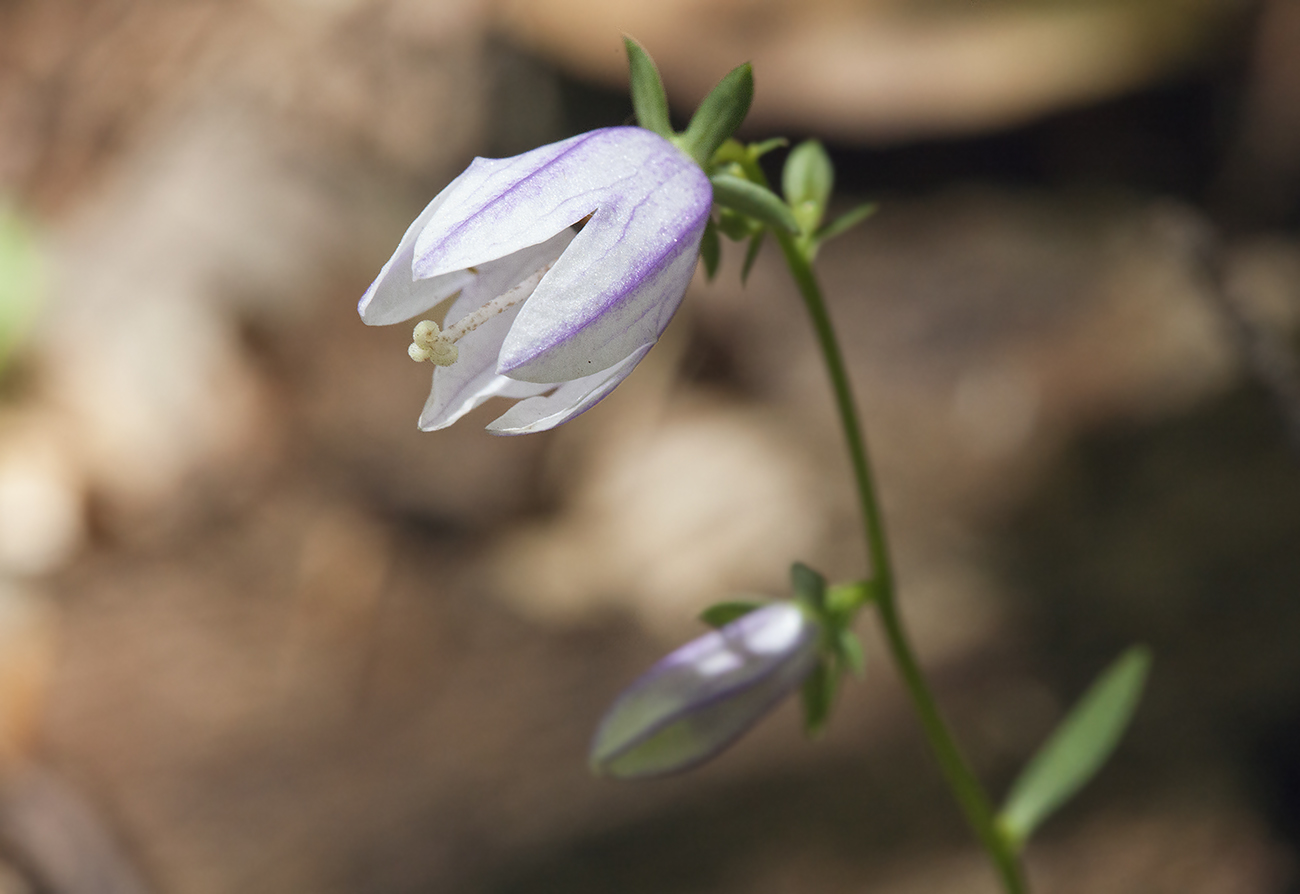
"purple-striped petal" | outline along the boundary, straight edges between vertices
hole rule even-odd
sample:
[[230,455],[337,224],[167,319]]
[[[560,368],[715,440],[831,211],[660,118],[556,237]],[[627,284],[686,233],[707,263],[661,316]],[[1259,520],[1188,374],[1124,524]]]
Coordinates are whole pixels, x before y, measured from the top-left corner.
[[690,768],[721,752],[801,683],[817,662],[819,624],[792,602],[779,602],[751,612],[720,629],[700,637],[666,657],[624,691],[604,717],[594,739],[590,759],[594,771],[623,779],[658,775]]
[[[524,399],[490,426],[493,432],[514,434],[548,429],[585,411],[616,386],[656,342],[679,305],[692,276],[713,195],[708,179],[693,161],[660,136],[640,128],[622,127],[594,131],[507,159],[477,159],[422,211],[358,306],[365,323],[392,323],[424,313],[458,294],[442,328],[453,363],[435,370],[433,390],[419,421],[423,429],[445,428],[493,395]],[[484,322],[474,328],[449,325],[480,308]],[[514,288],[544,267],[548,268],[532,291]],[[416,349],[417,360],[434,356]]]

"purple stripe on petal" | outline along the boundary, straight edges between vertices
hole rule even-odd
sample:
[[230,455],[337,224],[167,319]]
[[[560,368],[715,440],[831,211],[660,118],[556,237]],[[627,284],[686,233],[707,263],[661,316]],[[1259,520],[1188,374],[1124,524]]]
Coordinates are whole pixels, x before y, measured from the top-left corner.
[[592,764],[598,771],[623,777],[651,775],[675,771],[700,763],[725,748],[801,682],[816,662],[818,625],[794,604],[785,601],[751,612],[719,631],[705,635],[669,655],[625,691],[606,714],[593,743]]

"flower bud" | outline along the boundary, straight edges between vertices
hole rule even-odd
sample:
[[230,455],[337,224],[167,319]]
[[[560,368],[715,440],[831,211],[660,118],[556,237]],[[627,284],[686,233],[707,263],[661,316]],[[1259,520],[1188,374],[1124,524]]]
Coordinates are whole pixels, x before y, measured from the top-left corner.
[[591,747],[590,764],[595,773],[620,778],[646,777],[684,770],[703,762],[724,750],[802,682],[816,664],[820,630],[817,622],[795,603],[780,602],[757,609],[671,653],[623,692],[603,718]]

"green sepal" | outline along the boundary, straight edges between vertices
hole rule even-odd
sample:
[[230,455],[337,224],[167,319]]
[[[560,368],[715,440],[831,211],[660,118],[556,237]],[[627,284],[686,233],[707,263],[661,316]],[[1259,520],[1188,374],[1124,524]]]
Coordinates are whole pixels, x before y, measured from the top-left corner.
[[750,159],[756,160],[776,149],[786,147],[789,143],[788,139],[784,137],[774,137],[758,143],[747,144],[745,148]]
[[728,73],[703,100],[694,114],[685,132],[680,135],[678,145],[707,170],[716,151],[737,129],[747,114],[753,97],[753,82],[752,65],[745,63]]
[[724,172],[709,177],[713,187],[713,196],[715,203],[746,215],[772,228],[794,234],[799,233],[799,226],[789,206],[770,190],[748,180]]
[[728,166],[733,166],[738,170],[743,170],[743,165],[753,160],[752,146],[744,144],[733,138],[729,138],[722,143],[715,152],[711,160],[711,164],[707,171],[714,174],[721,168]]
[[839,616],[850,617],[861,607],[877,599],[877,591],[874,581],[867,580],[847,583],[835,584],[828,589],[827,598],[827,605],[829,611]]
[[825,577],[810,567],[800,562],[794,562],[790,570],[792,590],[795,599],[817,610],[820,615],[826,604],[826,597],[827,585]]
[[742,286],[746,284],[749,275],[757,259],[764,237],[765,230],[760,230],[752,236],[751,236],[744,261],[741,273],[741,278]]
[[785,137],[776,137],[757,143],[744,144],[733,138],[727,140],[715,151],[709,173],[716,173],[720,169],[731,165],[741,171],[747,166],[753,165],[764,155],[789,144]]
[[817,140],[809,140],[799,144],[790,152],[783,169],[782,184],[785,197],[799,221],[802,233],[812,234],[821,223],[832,191],[834,180],[833,166],[823,146]]
[[1132,647],[1113,663],[1093,684],[1030,761],[1012,786],[998,818],[999,828],[1015,849],[1021,847],[1040,824],[1080,790],[1100,769],[1116,747],[1138,704],[1152,659],[1149,650],[1143,647]]
[[836,632],[836,637],[833,645],[836,655],[844,667],[853,672],[855,676],[861,678],[865,671],[865,652],[861,641],[855,633],[846,627],[839,627]]
[[762,230],[762,225],[743,214],[723,207],[719,212],[718,219],[718,230],[730,240],[739,242],[750,238],[757,230]]
[[735,600],[718,603],[708,607],[700,613],[699,618],[705,624],[716,629],[720,628],[757,609],[762,607],[767,603],[741,600]]
[[700,247],[700,256],[704,265],[706,276],[710,281],[715,277],[720,261],[720,243],[717,228],[711,216],[706,224],[702,237]]
[[871,216],[878,210],[878,203],[873,202],[860,205],[841,215],[815,233],[816,240],[820,243],[836,237],[842,234]]
[[802,690],[802,700],[804,711],[804,722],[805,732],[811,736],[819,735],[825,728],[830,716],[838,683],[839,673],[830,661],[823,659],[818,661],[803,683]]
[[634,111],[639,125],[666,138],[671,138],[673,134],[669,118],[669,108],[665,90],[658,69],[650,56],[638,42],[625,35],[624,43],[629,65],[630,94]]

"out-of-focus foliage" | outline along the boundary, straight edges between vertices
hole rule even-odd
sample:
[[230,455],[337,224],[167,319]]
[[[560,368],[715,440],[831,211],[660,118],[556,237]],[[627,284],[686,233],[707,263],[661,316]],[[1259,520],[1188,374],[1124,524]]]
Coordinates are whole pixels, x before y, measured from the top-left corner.
[[29,223],[12,207],[0,202],[0,376],[32,325],[42,297],[42,279],[40,258],[34,233]]
[[1151,660],[1149,650],[1135,646],[1108,668],[1083,697],[1030,762],[1012,787],[1000,816],[1000,822],[1005,833],[1017,845],[1023,844],[1041,823],[1080,790],[1104,764],[1118,744],[1136,709],[1145,683]]

